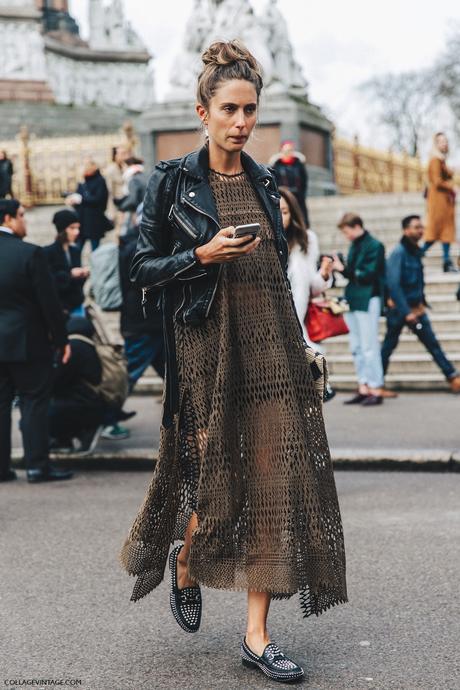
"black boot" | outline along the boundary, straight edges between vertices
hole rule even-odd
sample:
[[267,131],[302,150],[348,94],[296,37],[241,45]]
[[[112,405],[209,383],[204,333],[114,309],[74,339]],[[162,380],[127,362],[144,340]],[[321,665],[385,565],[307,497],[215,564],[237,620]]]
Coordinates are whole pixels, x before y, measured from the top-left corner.
[[43,469],[27,469],[27,481],[30,483],[38,483],[54,481],[70,480],[73,476],[73,472],[68,470],[62,470],[50,465]]
[[458,270],[454,265],[451,259],[449,259],[444,261],[443,266],[443,272],[448,273],[456,273],[459,271]]

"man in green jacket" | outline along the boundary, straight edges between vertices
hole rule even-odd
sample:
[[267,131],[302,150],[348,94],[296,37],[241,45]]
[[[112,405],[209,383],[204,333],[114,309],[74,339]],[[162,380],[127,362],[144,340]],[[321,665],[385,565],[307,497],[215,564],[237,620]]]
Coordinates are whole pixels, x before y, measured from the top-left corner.
[[371,235],[364,227],[362,219],[356,213],[346,213],[337,226],[351,243],[346,265],[337,260],[337,270],[349,281],[345,291],[345,297],[349,303],[350,311],[344,315],[349,331],[350,346],[353,357],[359,385],[357,393],[344,404],[360,404],[364,406],[380,405],[383,401],[383,391],[384,377],[380,352],[379,333],[379,320],[384,302],[385,256],[385,250],[383,244]]

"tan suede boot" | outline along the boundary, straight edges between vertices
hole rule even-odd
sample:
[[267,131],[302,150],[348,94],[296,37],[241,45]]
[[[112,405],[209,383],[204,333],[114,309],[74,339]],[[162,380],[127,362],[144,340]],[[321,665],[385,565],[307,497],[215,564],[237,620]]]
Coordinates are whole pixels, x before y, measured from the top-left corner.
[[460,376],[455,376],[455,377],[449,380],[449,384],[452,391],[452,392],[457,394],[460,393]]

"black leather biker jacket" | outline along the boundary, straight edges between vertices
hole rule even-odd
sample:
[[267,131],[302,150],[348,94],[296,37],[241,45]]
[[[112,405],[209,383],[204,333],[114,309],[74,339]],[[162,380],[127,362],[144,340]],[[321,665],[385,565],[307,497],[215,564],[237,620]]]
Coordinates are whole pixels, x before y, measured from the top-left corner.
[[[216,293],[222,264],[201,265],[197,260],[194,253],[195,248],[210,241],[220,228],[216,206],[208,180],[209,159],[207,146],[180,159],[159,162],[150,178],[146,192],[137,248],[131,267],[131,278],[143,291],[143,303],[153,300],[162,306],[164,322],[166,353],[166,392],[164,424],[168,425],[177,409],[177,384],[173,324],[173,318],[189,325],[197,327],[208,316]],[[242,164],[272,225],[280,261],[289,292],[290,288],[287,276],[288,249],[280,212],[280,198],[273,175],[266,167],[257,163],[248,155],[242,152]]]

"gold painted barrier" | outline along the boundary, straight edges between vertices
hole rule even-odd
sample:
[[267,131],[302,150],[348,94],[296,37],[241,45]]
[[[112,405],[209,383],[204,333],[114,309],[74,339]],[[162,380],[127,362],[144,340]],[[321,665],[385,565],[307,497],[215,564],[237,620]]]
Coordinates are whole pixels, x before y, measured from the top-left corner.
[[[427,180],[427,168],[418,157],[411,157],[406,154],[395,154],[391,150],[387,152],[361,146],[357,137],[352,142],[336,137],[333,142],[335,182],[341,194],[374,193],[419,192],[425,188]],[[460,185],[460,176],[456,175],[456,182]]]
[[[111,134],[72,137],[38,138],[30,136],[26,128],[22,128],[14,141],[0,141],[0,149],[6,150],[14,165],[13,192],[26,206],[61,204],[63,193],[75,190],[81,176],[83,161],[87,158],[93,158],[102,169],[110,162],[112,147],[122,143],[135,151],[138,143],[131,123],[126,122],[122,131]],[[417,158],[369,148],[361,146],[357,138],[352,141],[334,137],[333,144],[335,181],[340,194],[408,192],[422,191],[426,184],[426,166]],[[455,179],[460,186],[460,176]]]
[[39,138],[30,135],[24,126],[14,141],[0,141],[0,150],[5,150],[12,161],[14,170],[13,183],[13,194],[27,206],[62,204],[64,193],[74,191],[81,180],[84,160],[89,158],[94,159],[101,169],[105,168],[112,158],[112,147],[122,144],[134,152],[138,143],[133,131],[132,125],[128,122],[124,126],[122,131],[111,134],[69,137]]

